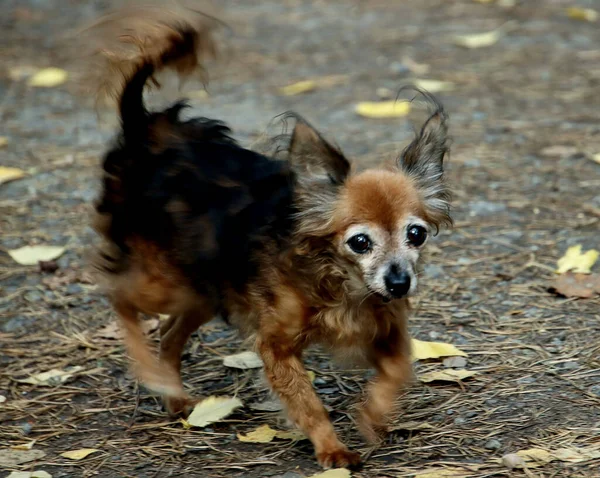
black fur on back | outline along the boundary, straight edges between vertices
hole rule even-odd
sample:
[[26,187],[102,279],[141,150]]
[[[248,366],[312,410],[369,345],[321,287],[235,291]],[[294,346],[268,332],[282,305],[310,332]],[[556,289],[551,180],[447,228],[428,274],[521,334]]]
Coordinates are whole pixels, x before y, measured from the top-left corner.
[[120,99],[122,130],[114,146],[105,156],[103,191],[96,208],[98,213],[109,219],[103,233],[120,252],[105,262],[104,269],[113,272],[127,268],[128,239],[139,238],[155,244],[169,255],[169,260],[180,269],[198,291],[204,293],[221,289],[225,286],[240,288],[258,271],[259,256],[277,241],[285,241],[292,229],[294,175],[285,161],[272,159],[241,147],[232,139],[230,129],[222,122],[201,117],[185,120],[180,119],[181,110],[187,106],[182,101],[161,112],[148,112],[143,101],[143,88],[154,72],[154,64],[147,62],[140,67],[127,82]]

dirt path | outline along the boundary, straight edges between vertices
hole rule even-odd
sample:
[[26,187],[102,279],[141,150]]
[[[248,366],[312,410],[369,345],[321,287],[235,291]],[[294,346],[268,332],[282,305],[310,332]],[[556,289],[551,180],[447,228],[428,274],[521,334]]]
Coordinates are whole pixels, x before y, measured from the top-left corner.
[[[574,3],[566,0],[520,1],[512,8],[463,0],[377,1],[229,0],[222,2],[224,17],[235,29],[228,62],[215,66],[207,99],[193,94],[194,112],[227,120],[246,144],[261,136],[273,116],[293,108],[310,119],[362,166],[395,156],[409,138],[413,127],[407,119],[367,120],[353,113],[356,101],[374,100],[417,77],[453,82],[454,89],[439,95],[449,111],[454,142],[449,171],[455,194],[455,229],[435,239],[411,328],[415,338],[451,342],[469,354],[467,368],[478,373],[462,383],[416,383],[403,399],[399,428],[380,449],[370,450],[359,437],[348,413],[365,381],[364,371],[341,370],[316,351],[306,361],[316,375],[315,383],[343,438],[370,458],[358,477],[395,477],[461,465],[458,476],[600,477],[600,299],[563,299],[546,291],[557,260],[570,245],[599,248],[600,168],[588,155],[600,152],[600,29],[597,24],[568,19],[564,10]],[[285,426],[278,413],[255,411],[249,405],[268,397],[257,372],[223,368],[220,357],[242,349],[234,333],[216,322],[195,335],[185,359],[185,380],[190,389],[207,393],[237,395],[248,405],[223,423],[204,429],[186,429],[163,414],[157,400],[136,387],[128,372],[121,342],[96,335],[113,317],[107,302],[82,273],[86,248],[95,239],[87,226],[89,206],[97,191],[97,164],[115,123],[111,113],[103,114],[99,123],[90,98],[80,94],[71,82],[53,89],[31,89],[25,79],[11,79],[19,67],[71,66],[56,37],[66,29],[97,16],[110,1],[4,0],[0,25],[0,134],[9,140],[0,150],[0,164],[28,170],[29,176],[0,186],[0,249],[5,250],[36,243],[67,246],[54,274],[18,266],[0,251],[0,396],[0,450],[36,439],[33,449],[45,452],[38,460],[6,470],[44,470],[56,477],[76,476],[129,477],[195,476],[302,477],[318,472],[309,443],[277,441],[263,445],[239,443],[235,435],[260,425]],[[504,454],[537,447],[552,452],[566,448],[587,451],[591,460],[575,463],[556,459],[540,468],[510,471],[498,461]],[[452,35],[489,31],[512,19],[515,28],[491,47],[470,50],[454,45]],[[14,381],[37,372],[80,365],[85,371],[63,385],[42,388]],[[282,96],[277,88],[297,81],[343,74],[342,82],[298,96]],[[80,462],[60,457],[60,452],[82,448],[100,449]],[[417,364],[417,374],[444,368],[439,361]]]

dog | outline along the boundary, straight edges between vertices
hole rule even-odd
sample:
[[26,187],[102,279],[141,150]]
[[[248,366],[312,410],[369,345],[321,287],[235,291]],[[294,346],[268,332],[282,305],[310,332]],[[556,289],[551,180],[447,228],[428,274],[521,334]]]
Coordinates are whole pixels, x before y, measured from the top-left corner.
[[[320,344],[336,353],[357,356],[377,371],[359,411],[358,424],[363,435],[372,443],[384,436],[400,392],[411,380],[410,341],[406,323],[410,312],[409,297],[416,292],[420,259],[429,237],[451,223],[449,190],[444,179],[444,161],[449,149],[446,112],[433,97],[423,92],[431,106],[428,118],[393,167],[354,172],[346,156],[298,114],[287,115],[296,123],[281,154],[267,155],[243,148],[233,139],[231,130],[221,121],[205,118],[182,119],[183,101],[160,111],[148,111],[143,100],[143,91],[159,70],[172,68],[183,74],[203,65],[197,58],[215,53],[212,33],[185,20],[156,22],[143,36],[130,31],[121,40],[137,46],[140,54],[118,61],[104,51],[118,82],[121,131],[103,161],[103,190],[95,208],[95,227],[104,240],[95,260],[108,284],[108,292],[124,329],[127,349],[142,384],[163,395],[166,408],[171,415],[188,414],[197,401],[185,393],[180,374],[181,352],[191,334],[219,313],[239,328],[251,332],[267,378],[291,418],[313,443],[318,462],[324,467],[357,467],[362,457],[341,442],[303,367],[302,352],[311,344]],[[169,315],[161,330],[160,350],[157,358],[146,341],[140,323],[140,313]]]

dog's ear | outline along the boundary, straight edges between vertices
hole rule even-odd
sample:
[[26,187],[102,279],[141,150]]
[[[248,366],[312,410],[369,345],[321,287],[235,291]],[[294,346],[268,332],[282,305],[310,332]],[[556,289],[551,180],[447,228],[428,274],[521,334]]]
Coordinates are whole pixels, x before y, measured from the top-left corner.
[[290,114],[287,116],[293,116],[296,121],[289,146],[289,155],[292,165],[303,174],[314,177],[322,177],[327,179],[334,185],[341,185],[345,180],[350,170],[350,163],[339,149],[325,140],[315,129],[302,118],[297,115]]
[[430,221],[437,229],[441,225],[450,225],[452,221],[450,214],[450,193],[444,181],[444,160],[449,151],[449,143],[447,123],[448,118],[441,104],[430,95],[425,93],[426,99],[435,107],[415,138],[402,153],[398,161],[398,166],[407,174],[414,179],[423,197]]

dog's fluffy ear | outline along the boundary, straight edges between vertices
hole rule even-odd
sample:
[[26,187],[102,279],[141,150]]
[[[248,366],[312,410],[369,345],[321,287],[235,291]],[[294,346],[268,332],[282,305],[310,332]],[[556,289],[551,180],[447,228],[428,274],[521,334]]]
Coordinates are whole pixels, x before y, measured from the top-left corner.
[[441,104],[431,95],[423,93],[427,100],[433,106],[431,114],[415,138],[402,153],[397,164],[403,171],[414,179],[423,197],[430,222],[438,229],[442,225],[452,225],[450,214],[450,192],[444,181],[444,160],[449,151],[449,143],[447,123],[448,118]]
[[350,170],[350,163],[339,149],[325,140],[312,126],[299,116],[291,113],[287,117],[293,117],[296,121],[289,145],[289,156],[292,164],[301,174],[317,178],[321,177],[327,179],[334,185],[342,185]]

